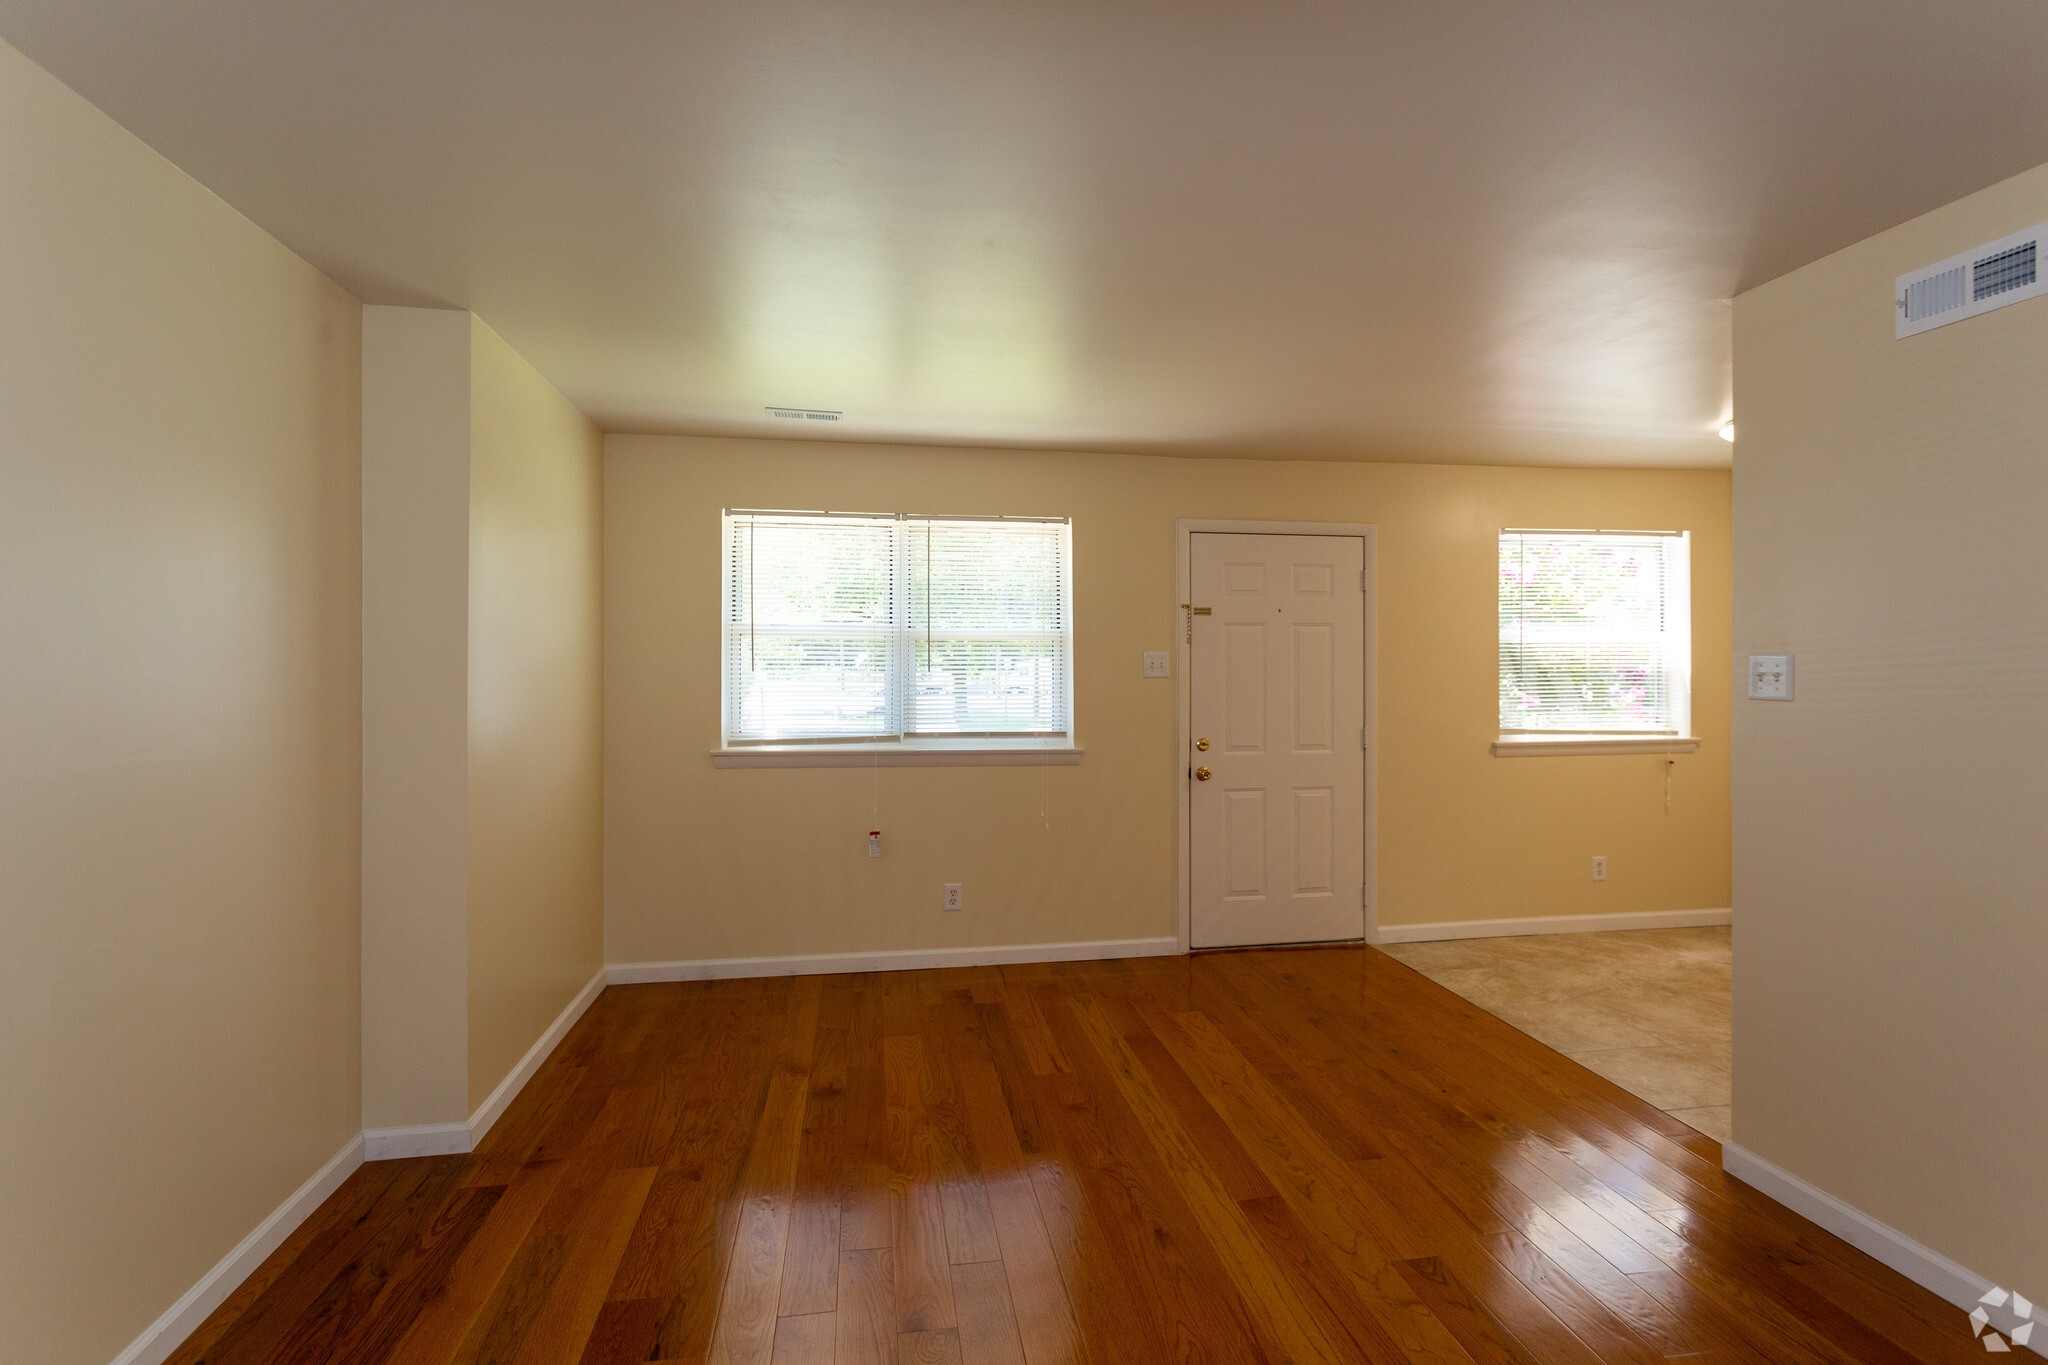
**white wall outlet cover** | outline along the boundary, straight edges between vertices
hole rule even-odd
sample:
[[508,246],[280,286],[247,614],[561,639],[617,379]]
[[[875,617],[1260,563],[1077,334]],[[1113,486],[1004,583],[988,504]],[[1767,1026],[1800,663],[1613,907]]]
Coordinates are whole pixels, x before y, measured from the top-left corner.
[[1147,678],[1163,678],[1171,676],[1170,652],[1144,652],[1143,657],[1143,676]]
[[958,883],[946,883],[944,887],[944,907],[948,910],[958,910],[962,908],[963,901],[962,894],[962,885]]
[[1603,855],[1595,855],[1591,861],[1591,876],[1594,881],[1604,881],[1607,877],[1607,858]]
[[1749,656],[1747,695],[1750,699],[1791,701],[1794,693],[1794,656],[1789,654],[1764,655],[1754,654]]

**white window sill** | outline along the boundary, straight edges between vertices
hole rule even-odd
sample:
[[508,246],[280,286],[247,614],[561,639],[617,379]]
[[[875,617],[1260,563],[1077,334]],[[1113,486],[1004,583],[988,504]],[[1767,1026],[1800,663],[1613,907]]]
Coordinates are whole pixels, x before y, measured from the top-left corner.
[[1553,735],[1502,736],[1492,743],[1491,751],[1494,757],[1538,757],[1649,754],[1689,754],[1696,751],[1700,742],[1695,736],[1628,736],[1559,734]]
[[998,742],[936,743],[925,744],[748,746],[710,751],[715,768],[802,768],[960,766],[1062,766],[1079,764],[1085,751],[1080,747]]

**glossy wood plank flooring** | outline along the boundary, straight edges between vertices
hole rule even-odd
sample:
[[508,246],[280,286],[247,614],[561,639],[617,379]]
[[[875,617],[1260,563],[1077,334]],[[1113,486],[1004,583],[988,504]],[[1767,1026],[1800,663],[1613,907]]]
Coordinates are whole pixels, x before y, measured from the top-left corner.
[[232,1365],[714,1362],[718,1365],[1142,1365],[1146,1362],[1959,1362],[1981,1356],[1959,1312],[1721,1173],[1717,1144],[1373,949],[1354,948],[607,989],[474,1155],[366,1165],[172,1358]]

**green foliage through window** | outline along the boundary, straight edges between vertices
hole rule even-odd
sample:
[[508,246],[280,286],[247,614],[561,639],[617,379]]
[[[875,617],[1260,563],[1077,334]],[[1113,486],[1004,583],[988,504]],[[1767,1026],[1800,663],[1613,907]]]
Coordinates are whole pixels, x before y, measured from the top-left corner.
[[1508,531],[1501,534],[1499,553],[1499,726],[1502,731],[1677,733],[1690,672],[1686,542],[1684,536]]

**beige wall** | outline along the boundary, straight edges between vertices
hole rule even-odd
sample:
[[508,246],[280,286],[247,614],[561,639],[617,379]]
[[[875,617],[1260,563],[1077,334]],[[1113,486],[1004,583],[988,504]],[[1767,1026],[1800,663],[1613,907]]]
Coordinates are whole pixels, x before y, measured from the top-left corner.
[[104,1365],[358,1131],[357,818],[358,306],[342,291],[8,47],[0,45],[0,534],[0,1291],[0,1356],[39,1365]]
[[2048,999],[2040,970],[2048,958],[2048,775],[2038,760],[2048,699],[2048,636],[2037,563],[2048,498],[2048,301],[2033,300],[1903,340],[1893,340],[1894,277],[2048,218],[2048,166],[1901,226],[1739,297],[1734,324],[1738,421],[1735,651],[1797,654],[1795,702],[1737,702],[1735,1133],[1738,1143],[1981,1274],[2037,1297],[2048,1296],[2048,1082]]
[[363,732],[362,907],[363,1121],[369,1130],[467,1120],[467,758],[471,372],[470,314],[459,311],[373,306],[363,309]]
[[601,627],[602,434],[488,327],[472,319],[470,400],[467,784],[468,949],[467,1108],[475,1110],[603,964]]
[[602,966],[601,433],[488,327],[464,311],[372,306],[364,310],[364,1125],[371,1130],[465,1123]]
[[[1175,683],[1141,678],[1140,653],[1174,646],[1173,525],[1181,517],[1373,522],[1379,526],[1379,887],[1381,923],[1727,906],[1728,475],[1215,460],[612,435],[606,442],[605,600],[607,952],[616,962],[1156,937],[1175,933]],[[1077,733],[1088,754],[1079,766],[1045,769],[713,770],[707,753],[719,743],[719,510],[727,506],[1071,515],[1074,519]],[[1658,756],[1494,760],[1487,747],[1497,733],[1497,534],[1502,525],[1656,527],[1694,532],[1696,756],[1680,758],[1668,817]],[[970,909],[951,915],[939,908],[943,881],[962,881]],[[864,833],[884,828],[887,856],[867,859]],[[1610,857],[1610,881],[1590,882],[1591,855]]]

